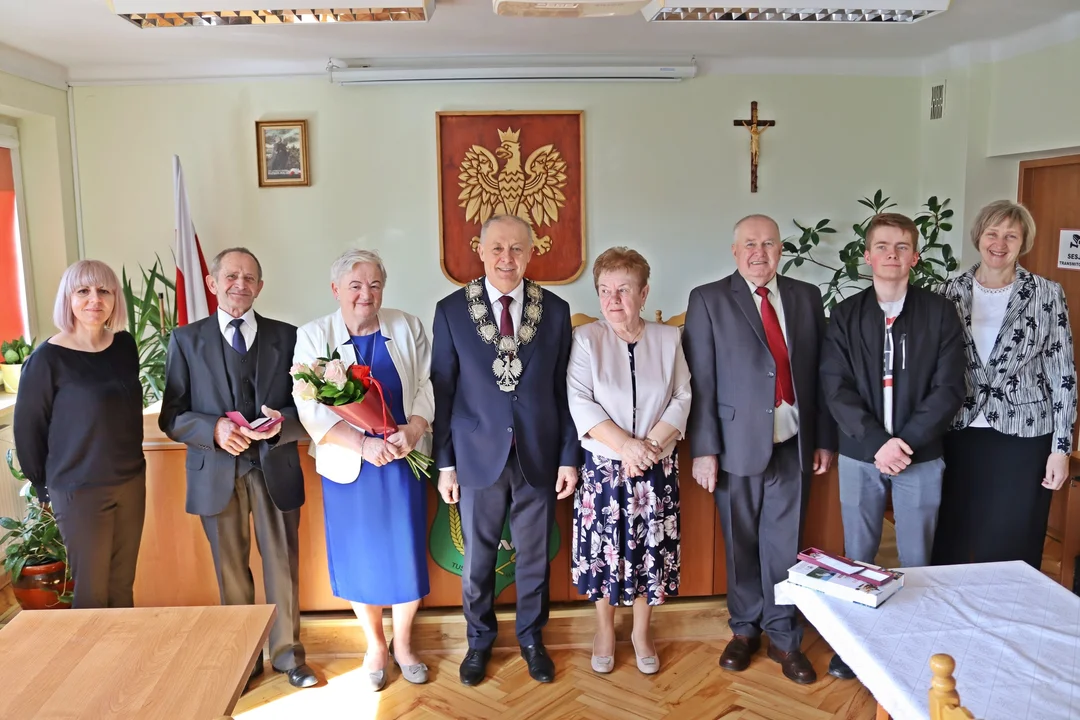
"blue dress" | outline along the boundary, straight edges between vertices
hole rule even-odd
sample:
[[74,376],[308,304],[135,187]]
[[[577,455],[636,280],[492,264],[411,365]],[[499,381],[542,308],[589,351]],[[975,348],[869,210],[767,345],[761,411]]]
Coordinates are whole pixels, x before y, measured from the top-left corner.
[[[415,601],[430,593],[426,547],[426,486],[414,476],[405,458],[379,467],[364,461],[356,482],[341,484],[323,478],[326,541],[331,584],[334,595],[350,601],[372,605],[390,605]],[[379,331],[371,335],[352,337],[359,364],[370,364],[373,377],[383,385],[395,421],[401,426],[408,422],[403,409],[401,381],[385,346],[386,340]]]

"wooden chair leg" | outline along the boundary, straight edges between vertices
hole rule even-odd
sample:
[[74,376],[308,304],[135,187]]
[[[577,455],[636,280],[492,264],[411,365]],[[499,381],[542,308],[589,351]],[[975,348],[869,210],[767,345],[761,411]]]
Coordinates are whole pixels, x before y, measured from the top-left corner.
[[875,720],[891,720],[891,718],[887,711],[878,703],[876,713]]

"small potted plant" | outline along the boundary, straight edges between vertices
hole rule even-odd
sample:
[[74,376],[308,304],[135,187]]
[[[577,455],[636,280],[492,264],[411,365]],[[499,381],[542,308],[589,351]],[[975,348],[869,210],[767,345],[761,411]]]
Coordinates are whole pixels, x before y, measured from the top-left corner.
[[0,363],[0,372],[6,392],[17,393],[22,365],[33,350],[33,338],[28,344],[22,336],[17,339],[3,342],[0,346],[0,356],[2,356],[2,363]]
[[9,517],[0,517],[0,529],[7,531],[0,539],[0,547],[5,547],[2,566],[11,576],[14,594],[23,610],[70,608],[74,586],[67,564],[67,553],[50,506],[41,503],[32,485],[15,465],[13,450],[8,450],[6,460],[13,477],[25,484],[20,494],[28,499],[28,504],[22,521]]

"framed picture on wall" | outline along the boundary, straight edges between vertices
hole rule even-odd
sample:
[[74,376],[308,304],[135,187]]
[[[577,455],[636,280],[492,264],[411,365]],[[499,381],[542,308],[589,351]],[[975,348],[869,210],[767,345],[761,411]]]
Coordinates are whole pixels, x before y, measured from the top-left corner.
[[306,120],[289,120],[287,121],[256,121],[256,127],[259,187],[292,186],[310,186],[310,180]]
[[440,254],[443,273],[459,285],[483,275],[483,266],[476,252],[481,225],[493,215],[517,215],[531,226],[534,250],[525,276],[541,284],[564,284],[574,281],[585,268],[584,197],[584,134],[582,110],[562,111],[436,112],[436,134],[439,169]]

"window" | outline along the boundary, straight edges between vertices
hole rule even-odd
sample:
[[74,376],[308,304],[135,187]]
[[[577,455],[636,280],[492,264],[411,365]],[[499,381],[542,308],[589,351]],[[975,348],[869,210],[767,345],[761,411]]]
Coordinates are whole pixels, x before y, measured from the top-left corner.
[[29,276],[26,260],[25,223],[22,205],[21,183],[17,133],[14,127],[0,124],[0,340],[8,340],[22,336],[31,337],[28,304],[29,290],[27,280]]

